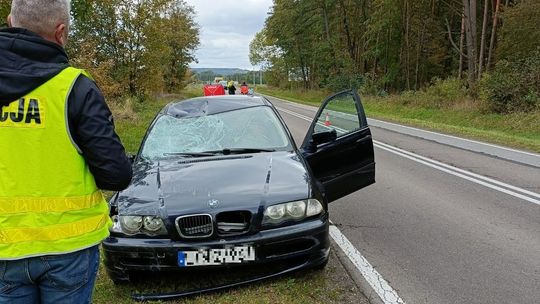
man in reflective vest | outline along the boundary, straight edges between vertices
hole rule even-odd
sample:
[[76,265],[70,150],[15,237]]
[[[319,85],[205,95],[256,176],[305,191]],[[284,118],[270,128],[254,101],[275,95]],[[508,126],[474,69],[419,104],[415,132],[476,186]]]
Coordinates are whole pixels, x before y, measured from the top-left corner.
[[107,236],[110,223],[108,206],[99,189],[120,191],[129,185],[132,173],[130,162],[115,131],[110,112],[97,86],[86,72],[69,66],[67,56],[63,48],[67,40],[70,15],[70,0],[13,0],[8,22],[9,28],[0,30],[0,303],[90,303],[99,262],[99,244]]

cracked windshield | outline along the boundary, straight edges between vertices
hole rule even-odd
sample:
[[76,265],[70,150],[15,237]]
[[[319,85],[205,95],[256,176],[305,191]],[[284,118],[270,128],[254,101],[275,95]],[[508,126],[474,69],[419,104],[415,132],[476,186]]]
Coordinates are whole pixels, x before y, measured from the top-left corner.
[[176,154],[215,151],[226,149],[252,149],[273,150],[284,149],[289,146],[288,138],[280,122],[269,107],[253,107],[251,108],[204,116],[184,118],[177,118],[167,115],[160,117],[156,122],[145,141],[142,156],[151,159],[156,159]]

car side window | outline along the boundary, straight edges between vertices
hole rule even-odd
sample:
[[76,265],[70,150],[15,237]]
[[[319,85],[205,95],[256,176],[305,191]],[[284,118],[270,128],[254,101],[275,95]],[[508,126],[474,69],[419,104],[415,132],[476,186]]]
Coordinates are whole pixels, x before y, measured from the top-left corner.
[[338,138],[360,129],[363,127],[363,123],[360,122],[359,115],[354,95],[350,92],[345,92],[331,98],[325,106],[317,119],[317,122],[314,129],[314,134],[336,130]]

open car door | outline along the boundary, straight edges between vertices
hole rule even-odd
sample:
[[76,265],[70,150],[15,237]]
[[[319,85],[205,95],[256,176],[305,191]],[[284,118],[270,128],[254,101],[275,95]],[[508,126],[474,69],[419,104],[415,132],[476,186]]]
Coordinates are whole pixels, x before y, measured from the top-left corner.
[[375,182],[375,170],[374,151],[371,132],[359,97],[355,90],[348,90],[336,94],[326,99],[319,110],[311,126],[301,147],[301,151],[312,171],[313,175],[323,186],[327,202],[331,202],[367,186]]

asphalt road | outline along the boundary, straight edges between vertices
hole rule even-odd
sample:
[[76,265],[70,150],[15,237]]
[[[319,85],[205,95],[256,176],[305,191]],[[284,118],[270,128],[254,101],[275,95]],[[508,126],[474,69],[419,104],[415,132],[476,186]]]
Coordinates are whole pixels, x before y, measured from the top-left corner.
[[[540,193],[540,168],[454,147],[383,129],[372,127],[373,138],[378,143],[375,150],[377,166],[377,183],[371,186],[332,203],[330,207],[331,219],[341,231],[397,292],[406,303],[540,303],[540,206],[536,202],[540,201],[534,194]],[[268,98],[277,106],[290,129],[296,142],[300,146],[310,123],[304,117],[314,117],[316,109],[287,103]],[[476,177],[434,164],[430,159],[475,173]],[[427,158],[419,161],[417,157],[407,151]],[[483,176],[492,178],[488,181],[482,180]],[[396,153],[394,146],[402,149]]]

